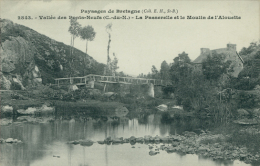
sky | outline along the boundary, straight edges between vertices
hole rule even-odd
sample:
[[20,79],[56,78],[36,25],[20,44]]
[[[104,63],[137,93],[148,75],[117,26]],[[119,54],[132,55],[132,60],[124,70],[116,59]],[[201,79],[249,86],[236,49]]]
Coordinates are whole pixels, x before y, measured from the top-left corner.
[[[208,48],[212,49],[225,48],[228,43],[237,44],[237,51],[240,51],[242,47],[248,47],[251,42],[259,41],[259,1],[107,1],[55,1],[51,0],[41,1],[17,1],[3,0],[1,3],[1,19],[9,19],[16,23],[26,26],[57,41],[70,45],[70,35],[68,31],[69,25],[70,27],[68,16],[120,16],[143,17],[143,19],[131,19],[127,20],[119,19],[99,20],[81,19],[77,21],[83,26],[91,25],[94,29],[96,33],[95,39],[88,43],[88,54],[100,63],[106,63],[108,38],[108,35],[105,28],[107,24],[112,23],[111,42],[110,56],[112,56],[114,52],[118,59],[119,71],[135,76],[141,73],[148,74],[154,64],[159,71],[161,64],[165,59],[167,63],[172,63],[174,58],[184,51],[188,53],[189,57],[193,60],[200,55],[200,48]],[[105,10],[108,12],[109,9],[132,10],[148,11],[150,8],[153,12],[154,9],[167,11],[168,9],[178,11],[178,13],[153,13],[121,14],[115,13],[91,14],[81,13],[81,10]],[[238,16],[242,19],[187,19],[187,16]],[[153,19],[144,19],[145,16],[184,16],[186,19],[167,19],[163,20]],[[75,40],[75,47],[85,52],[86,48],[86,42],[77,37]],[[40,20],[38,16],[66,16],[68,19],[54,19]],[[31,16],[34,20],[18,20],[18,16]]]

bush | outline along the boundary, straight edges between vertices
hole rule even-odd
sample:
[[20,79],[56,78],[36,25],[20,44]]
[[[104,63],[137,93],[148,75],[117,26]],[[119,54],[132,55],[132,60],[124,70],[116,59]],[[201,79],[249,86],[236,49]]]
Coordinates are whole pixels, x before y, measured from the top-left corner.
[[242,91],[238,93],[236,98],[237,98],[238,107],[241,108],[252,108],[256,106],[257,104],[257,96],[253,94],[251,94],[247,92]]

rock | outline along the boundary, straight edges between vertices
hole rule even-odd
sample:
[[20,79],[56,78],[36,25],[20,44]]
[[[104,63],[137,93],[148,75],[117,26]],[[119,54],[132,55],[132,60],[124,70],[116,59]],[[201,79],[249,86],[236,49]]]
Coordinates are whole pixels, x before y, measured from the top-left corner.
[[166,143],[170,140],[166,137],[161,137],[160,140],[164,143]]
[[129,143],[130,142],[129,139],[127,139],[127,138],[123,140],[123,143]]
[[73,144],[76,145],[80,143],[78,140],[75,140],[73,141],[66,142],[69,144]]
[[45,104],[44,105],[43,104],[41,108],[39,108],[40,113],[41,112],[50,113],[52,113],[56,110],[55,109],[54,107],[50,107]]
[[22,109],[17,110],[17,111],[19,114],[28,115],[34,114],[37,110],[37,108],[31,107],[27,108],[26,110]]
[[164,150],[165,146],[166,145],[161,145],[160,148],[160,150]]
[[144,142],[144,138],[142,137],[138,137],[140,138],[136,138],[136,142],[143,143]]
[[259,117],[260,117],[260,109],[258,107],[256,110],[255,108],[252,112],[254,116]]
[[244,109],[238,109],[237,112],[239,115],[240,116],[245,116],[249,115],[248,111],[247,111]]
[[149,153],[150,156],[153,156],[159,153],[160,152],[152,151],[152,149]]
[[166,148],[167,153],[172,153],[177,151],[178,149],[174,147],[171,146]]
[[163,104],[160,105],[156,107],[158,110],[165,112],[163,111],[167,111],[168,107],[167,105]]
[[132,148],[135,148],[135,146],[132,146]]
[[14,139],[13,138],[9,138],[4,141],[7,143],[14,143]]
[[97,141],[99,145],[100,144],[104,144],[106,142],[102,141]]
[[2,138],[0,138],[0,143],[5,143],[5,140]]
[[194,132],[190,132],[186,131],[182,134],[186,137],[194,137],[198,135]]
[[12,114],[13,112],[13,107],[8,105],[4,106],[2,106],[1,109],[1,113],[8,113]]
[[258,124],[258,120],[254,119],[242,119],[238,120],[234,120],[233,122],[240,125],[257,125]]
[[111,140],[113,141],[111,142],[116,143],[122,143],[122,140],[119,138],[115,138]]
[[145,137],[144,135],[144,140],[145,142],[149,142],[152,137],[153,136],[146,135]]
[[133,136],[132,136],[128,139],[131,141],[136,141],[136,138]]
[[68,91],[69,92],[75,91],[79,89],[78,88],[77,85],[70,85]]
[[12,85],[11,81],[10,81],[7,79],[6,78],[2,73],[1,71],[1,81],[0,79],[1,83],[1,89],[8,90],[12,89],[11,88],[11,83]]
[[260,85],[256,85],[254,89],[255,90],[260,90]]
[[183,110],[183,106],[179,106],[178,105],[171,107],[174,109]]
[[202,153],[209,152],[211,150],[209,148],[202,146],[198,148],[197,151],[198,153]]
[[115,109],[115,115],[118,117],[125,117],[129,112],[129,111],[126,107],[122,106],[118,107]]
[[170,139],[173,141],[179,142],[183,140],[183,138],[181,136],[177,135],[173,135],[169,136],[169,140]]
[[0,121],[0,126],[3,126],[11,124],[13,122],[12,119],[2,118]]
[[81,140],[79,141],[80,145],[85,146],[92,146],[94,142],[90,140]]

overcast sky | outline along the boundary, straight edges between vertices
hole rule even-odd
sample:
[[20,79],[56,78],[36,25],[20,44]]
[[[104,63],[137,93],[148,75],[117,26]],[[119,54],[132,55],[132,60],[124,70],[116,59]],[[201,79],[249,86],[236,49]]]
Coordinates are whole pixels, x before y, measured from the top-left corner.
[[[131,10],[156,9],[178,9],[178,14],[167,13],[162,15],[169,16],[204,16],[240,16],[242,19],[224,20],[200,20],[177,19],[167,20],[145,20],[144,15],[154,16],[161,15],[156,13],[140,14],[98,14],[101,16],[119,16],[123,15],[130,16],[143,16],[142,20],[133,19],[129,20],[79,20],[81,26],[92,25],[96,32],[96,38],[88,44],[88,54],[99,62],[106,63],[108,35],[105,30],[105,26],[109,23],[113,23],[112,30],[111,54],[115,53],[119,60],[119,71],[123,71],[128,74],[137,75],[140,73],[147,73],[151,71],[151,66],[154,65],[159,69],[162,61],[165,60],[170,64],[179,53],[185,51],[193,61],[200,53],[200,47],[213,49],[226,47],[227,43],[237,44],[238,51],[243,47],[247,47],[251,41],[259,41],[259,2],[255,1],[148,1],[127,1],[123,2],[115,1],[27,1],[1,1],[1,18],[5,19],[9,19],[16,23],[30,27],[38,32],[63,43],[70,45],[70,35],[68,31],[69,25],[69,19],[63,20],[40,20],[38,16],[86,16],[89,14],[81,13],[81,9],[88,10],[114,10],[119,9],[123,10],[127,9]],[[75,47],[85,52],[85,48],[86,42],[78,38],[75,41]],[[27,16],[38,17],[38,19],[28,20],[18,20],[17,16]],[[90,16],[96,16],[97,14],[90,14]]]

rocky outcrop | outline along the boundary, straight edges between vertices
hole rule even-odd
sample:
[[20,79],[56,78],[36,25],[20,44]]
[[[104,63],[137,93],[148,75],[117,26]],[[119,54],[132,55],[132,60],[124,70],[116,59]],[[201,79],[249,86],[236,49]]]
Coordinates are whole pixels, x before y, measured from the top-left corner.
[[1,54],[1,89],[24,89],[28,86],[36,86],[39,84],[45,84],[54,83],[54,78],[60,77],[77,76],[81,76],[89,74],[99,74],[103,73],[104,65],[97,62],[91,57],[81,51],[74,48],[73,54],[70,54],[71,47],[38,33],[30,28],[14,23],[8,20],[3,19],[0,20],[1,32],[1,46],[0,50]]

